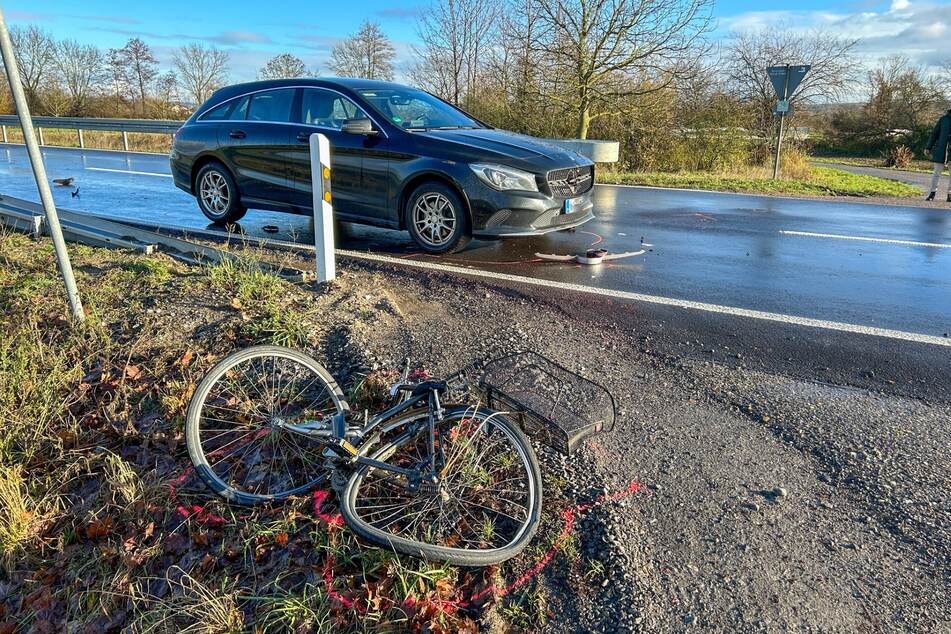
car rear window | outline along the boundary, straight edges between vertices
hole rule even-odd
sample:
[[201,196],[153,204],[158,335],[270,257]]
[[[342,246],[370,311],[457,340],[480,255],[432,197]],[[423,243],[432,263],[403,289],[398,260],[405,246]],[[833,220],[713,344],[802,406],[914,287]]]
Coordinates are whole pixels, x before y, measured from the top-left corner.
[[258,93],[251,96],[247,120],[254,121],[291,122],[291,108],[294,98],[294,89],[282,89]]

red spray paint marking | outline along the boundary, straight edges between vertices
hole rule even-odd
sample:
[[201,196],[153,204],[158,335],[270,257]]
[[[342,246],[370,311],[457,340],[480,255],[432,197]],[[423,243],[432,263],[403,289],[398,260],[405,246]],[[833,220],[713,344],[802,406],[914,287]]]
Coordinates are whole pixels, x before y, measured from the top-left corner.
[[315,516],[332,526],[343,526],[344,520],[340,513],[331,514],[322,511],[323,505],[329,495],[329,491],[323,490],[318,490],[313,493],[312,505]]
[[[564,510],[561,515],[564,520],[564,526],[551,547],[530,569],[505,586],[491,585],[472,596],[468,601],[436,600],[432,602],[444,613],[453,615],[457,610],[467,608],[491,595],[498,598],[504,597],[534,578],[548,566],[556,554],[561,543],[573,530],[577,517],[598,506],[633,495],[642,489],[642,485],[633,480],[625,489],[609,494],[602,495],[590,502],[578,505]],[[334,587],[333,567],[334,561],[331,557],[324,562],[323,577],[328,595],[348,609],[355,609],[365,614],[369,610],[369,606],[361,606],[351,599],[340,594]],[[412,607],[417,601],[412,597],[408,597],[402,607]]]
[[[228,521],[223,517],[208,511],[199,505],[187,506],[179,503],[176,492],[177,488],[182,485],[193,470],[193,466],[189,465],[179,477],[169,483],[170,498],[177,511],[186,519],[192,518],[201,524],[208,526],[218,527],[226,525]],[[270,433],[271,429],[261,429],[251,435],[246,439],[242,438],[237,444],[230,443],[208,454],[207,458],[211,459],[223,454],[226,450],[230,452],[234,452],[253,441],[263,437]]]
[[578,232],[587,235],[594,236],[595,240],[589,245],[589,248],[597,245],[603,242],[604,238],[599,234],[593,232],[587,231],[580,231]]
[[183,470],[181,475],[169,483],[170,499],[177,512],[185,519],[192,519],[205,526],[216,527],[225,526],[228,522],[225,518],[209,511],[202,506],[194,504],[192,505],[187,505],[180,503],[177,497],[177,488],[184,483],[193,470],[193,466],[191,464]]

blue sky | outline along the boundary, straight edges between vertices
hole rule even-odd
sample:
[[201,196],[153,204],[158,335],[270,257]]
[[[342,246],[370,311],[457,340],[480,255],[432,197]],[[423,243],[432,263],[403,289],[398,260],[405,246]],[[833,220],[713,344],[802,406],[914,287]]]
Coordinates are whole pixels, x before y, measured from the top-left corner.
[[[376,20],[396,43],[399,67],[406,70],[412,62],[412,47],[416,40],[415,19],[427,2],[366,0],[348,3],[288,1],[270,2],[231,0],[224,11],[220,2],[165,0],[160,3],[136,3],[125,0],[41,0],[1,0],[9,24],[36,23],[61,38],[70,37],[105,48],[121,46],[129,37],[141,37],[153,46],[163,66],[168,66],[174,48],[191,41],[205,41],[227,50],[231,56],[231,75],[234,80],[249,80],[270,56],[289,51],[325,73],[332,44],[356,30],[363,19]],[[888,54],[902,53],[923,64],[936,67],[951,58],[951,0],[884,0],[781,0],[770,4],[759,0],[718,0],[715,5],[718,37],[734,29],[781,25],[795,29],[824,28],[827,32],[864,39],[859,48],[859,57],[868,64]]]

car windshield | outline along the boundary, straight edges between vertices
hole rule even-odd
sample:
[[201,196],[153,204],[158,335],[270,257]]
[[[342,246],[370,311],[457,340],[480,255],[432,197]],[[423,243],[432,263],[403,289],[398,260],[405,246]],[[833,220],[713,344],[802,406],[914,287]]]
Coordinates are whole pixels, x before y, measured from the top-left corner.
[[448,104],[421,90],[408,88],[368,90],[359,91],[362,97],[381,115],[396,125],[408,130],[454,129],[480,128],[484,126]]

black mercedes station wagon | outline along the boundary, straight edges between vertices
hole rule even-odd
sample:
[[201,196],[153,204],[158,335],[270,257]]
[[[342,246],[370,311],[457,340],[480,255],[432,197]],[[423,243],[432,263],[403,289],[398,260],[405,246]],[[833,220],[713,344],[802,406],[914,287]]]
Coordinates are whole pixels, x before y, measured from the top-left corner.
[[250,208],[312,214],[312,197],[309,136],[318,131],[330,139],[332,156],[332,189],[335,214],[340,220],[408,230],[419,247],[434,254],[460,250],[473,236],[493,238],[536,235],[577,226],[593,218],[591,192],[594,185],[594,164],[585,157],[535,138],[492,128],[425,91],[393,83],[351,79],[297,79],[254,82],[220,89],[177,131],[170,156],[175,185],[195,196],[203,213],[214,222],[235,222]]

